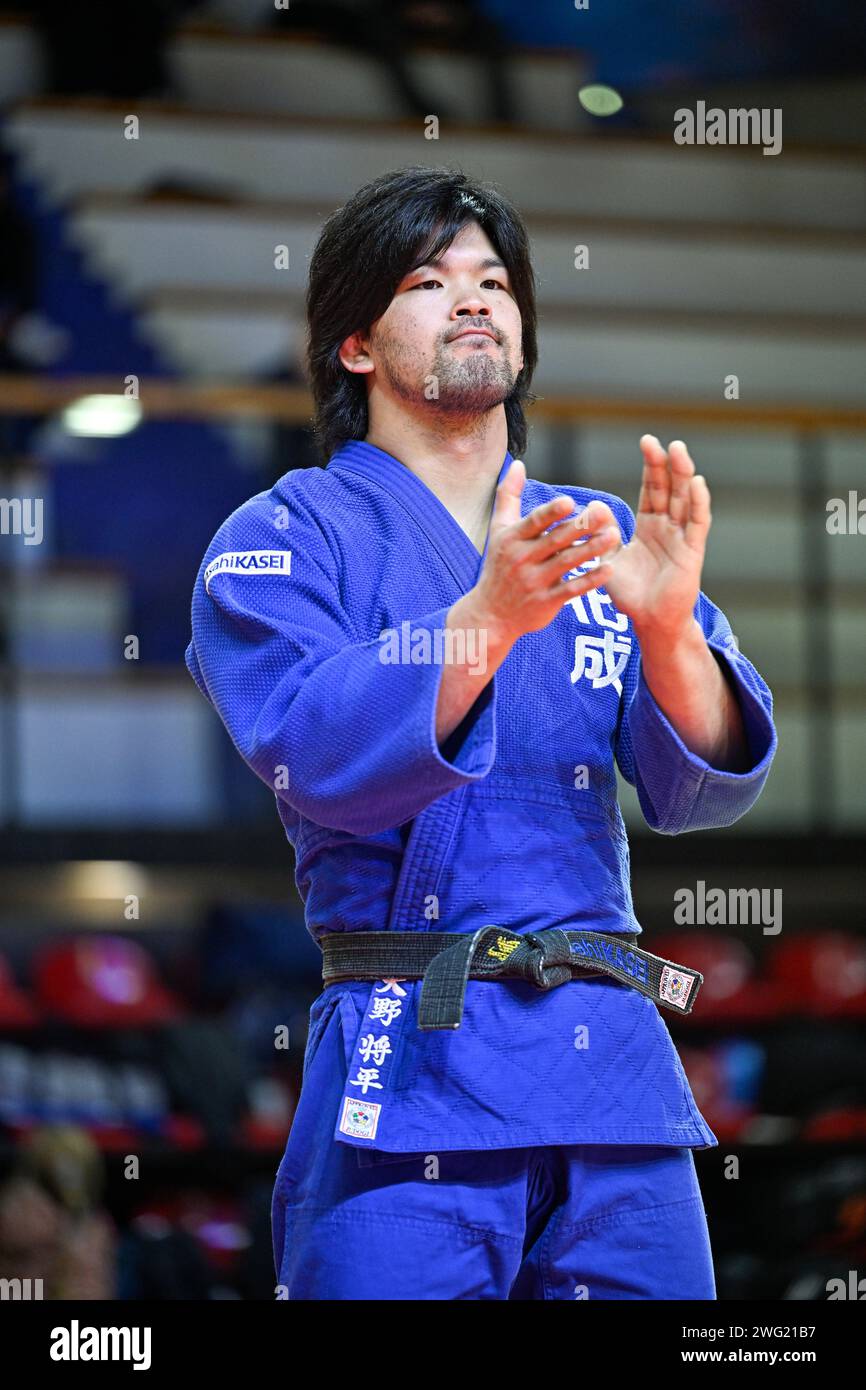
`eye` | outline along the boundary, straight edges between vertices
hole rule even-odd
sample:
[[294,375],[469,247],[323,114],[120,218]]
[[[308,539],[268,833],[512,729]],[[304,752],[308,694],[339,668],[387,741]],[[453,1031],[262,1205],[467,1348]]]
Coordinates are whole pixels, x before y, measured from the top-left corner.
[[496,288],[505,290],[506,286],[501,282],[492,278],[490,278],[482,282],[482,285],[491,285]]
[[429,279],[416,285],[411,287],[413,289],[423,289],[429,287],[441,287],[441,282],[434,279]]

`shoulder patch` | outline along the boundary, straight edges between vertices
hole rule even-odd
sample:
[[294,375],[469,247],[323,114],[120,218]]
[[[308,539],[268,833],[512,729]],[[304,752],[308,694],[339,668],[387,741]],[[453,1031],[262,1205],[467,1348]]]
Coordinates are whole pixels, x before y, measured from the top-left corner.
[[250,574],[273,573],[289,575],[291,568],[291,551],[285,550],[272,551],[261,550],[242,552],[224,552],[212,560],[207,566],[204,572],[205,588],[209,591],[211,581],[217,575],[224,572],[235,574]]

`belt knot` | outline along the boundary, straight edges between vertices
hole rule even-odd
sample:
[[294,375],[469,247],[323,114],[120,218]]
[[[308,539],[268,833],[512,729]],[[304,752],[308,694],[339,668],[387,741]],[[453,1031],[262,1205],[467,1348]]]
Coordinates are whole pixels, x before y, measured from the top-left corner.
[[519,970],[521,976],[541,990],[548,990],[571,980],[574,976],[572,955],[568,937],[560,929],[549,929],[536,933],[527,933],[521,939],[531,947],[528,951],[516,952],[510,963]]

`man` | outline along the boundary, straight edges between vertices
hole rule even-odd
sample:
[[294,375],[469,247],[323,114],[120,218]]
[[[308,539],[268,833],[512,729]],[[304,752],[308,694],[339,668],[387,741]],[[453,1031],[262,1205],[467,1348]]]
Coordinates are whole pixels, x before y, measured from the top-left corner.
[[449,170],[406,169],[374,180],[326,222],[312,260],[308,295],[309,365],[325,469],[291,471],[228,518],[207,551],[195,589],[189,668],[247,762],[271,788],[296,857],[296,879],[330,982],[312,1006],[301,1096],[273,1197],[273,1235],[280,1296],[295,1299],[715,1298],[708,1233],[691,1150],[717,1144],[696,1106],[658,1005],[685,1010],[700,980],[638,947],[614,763],[636,788],[647,823],[662,834],[732,824],[760,794],[776,747],[770,692],[699,585],[710,514],[709,493],[682,444],[642,437],[643,478],[637,517],[614,495],[526,480],[524,407],[536,358],[533,279],[525,231],[515,210],[496,192]]

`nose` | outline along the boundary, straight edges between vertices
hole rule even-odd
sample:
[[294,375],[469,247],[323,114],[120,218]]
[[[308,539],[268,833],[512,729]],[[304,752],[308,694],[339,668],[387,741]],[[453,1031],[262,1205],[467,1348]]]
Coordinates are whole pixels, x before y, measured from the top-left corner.
[[469,292],[457,300],[452,311],[452,317],[480,317],[489,318],[491,314],[491,308],[476,290]]
[[491,307],[472,275],[461,275],[459,282],[456,286],[455,301],[452,305],[452,318],[490,318],[492,312]]

